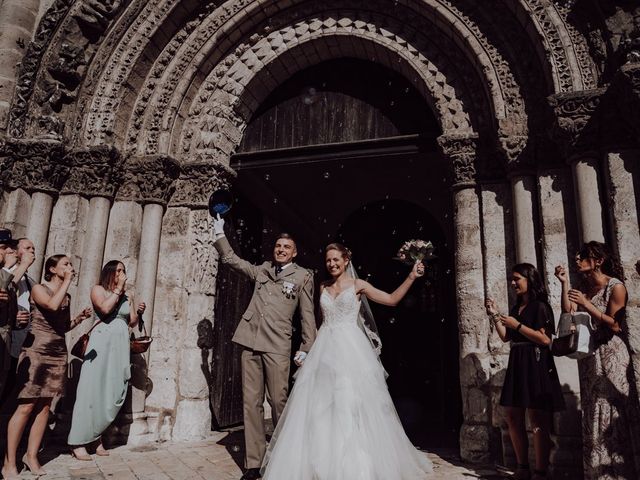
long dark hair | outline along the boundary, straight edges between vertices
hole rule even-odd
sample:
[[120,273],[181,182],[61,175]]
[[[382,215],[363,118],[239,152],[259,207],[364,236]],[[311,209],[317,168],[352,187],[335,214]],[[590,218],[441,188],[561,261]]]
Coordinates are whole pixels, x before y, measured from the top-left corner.
[[105,290],[109,290],[113,286],[118,265],[123,263],[121,261],[115,260],[111,260],[104,265],[100,274],[99,283]]
[[601,269],[604,274],[622,280],[623,276],[623,272],[622,267],[619,261],[613,254],[611,250],[607,244],[595,241],[591,241],[583,244],[577,255],[581,258],[591,258],[602,261]]
[[65,254],[57,254],[49,257],[46,261],[44,267],[44,281],[50,281],[54,275],[50,270],[51,268],[55,268],[58,264],[61,259],[68,256]]
[[536,267],[528,263],[520,263],[513,266],[512,271],[521,275],[527,280],[527,292],[529,296],[529,301],[539,301],[548,304],[548,293],[545,287],[541,276]]

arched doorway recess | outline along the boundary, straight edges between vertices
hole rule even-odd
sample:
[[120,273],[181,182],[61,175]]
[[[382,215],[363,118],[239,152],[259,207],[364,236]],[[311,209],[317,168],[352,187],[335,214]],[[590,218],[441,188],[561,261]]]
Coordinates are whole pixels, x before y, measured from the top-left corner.
[[[244,211],[232,214],[238,249],[247,257],[270,257],[274,234],[285,230],[297,236],[300,250],[299,263],[317,271],[317,281],[324,279],[323,248],[330,240],[342,240],[352,247],[364,275],[381,288],[393,289],[408,269],[391,259],[403,241],[412,238],[429,238],[437,245],[440,256],[430,280],[420,283],[396,310],[376,308],[385,342],[383,358],[390,371],[391,392],[407,430],[417,443],[435,446],[434,440],[456,446],[461,418],[457,360],[458,349],[453,277],[452,239],[453,235],[450,169],[435,149],[440,128],[430,109],[412,83],[394,71],[369,61],[338,57],[297,73],[274,90],[253,116],[246,129],[238,153],[231,158],[231,166],[239,172],[235,185]],[[259,211],[261,229],[247,227],[249,211]],[[235,360],[230,357],[219,365],[221,378],[226,378]],[[227,338],[229,325],[217,324],[217,339]],[[222,423],[239,419],[230,417]]]

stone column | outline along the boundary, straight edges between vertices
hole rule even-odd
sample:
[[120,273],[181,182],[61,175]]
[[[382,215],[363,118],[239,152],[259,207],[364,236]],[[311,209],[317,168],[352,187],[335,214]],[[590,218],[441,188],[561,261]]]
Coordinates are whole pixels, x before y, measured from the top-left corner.
[[4,0],[0,5],[0,19],[2,19],[2,29],[0,33],[0,130],[4,130],[8,127],[9,112],[16,83],[16,77],[17,67],[23,59],[25,45],[29,43],[32,37],[40,5],[40,0]]
[[[162,220],[165,207],[174,189],[173,184],[179,173],[178,163],[170,157],[154,155],[143,157],[132,157],[127,160],[123,174],[122,184],[119,189],[114,208],[118,208],[122,214],[116,215],[107,240],[108,248],[114,258],[122,258],[128,265],[128,276],[135,289],[135,303],[145,302],[147,308],[143,318],[147,333],[151,335],[152,331],[157,268]],[[142,441],[141,435],[149,434],[147,418],[143,415],[148,385],[147,355],[132,355],[132,389],[131,410],[134,416],[133,431],[129,431],[129,442]],[[135,336],[143,335],[138,329],[134,329]]]
[[536,196],[536,178],[530,173],[519,172],[521,173],[513,173],[510,178],[512,191],[514,227],[515,238],[516,260],[519,263],[525,262],[538,266],[536,247],[536,238],[534,214],[534,208]]
[[[71,152],[65,156],[64,162],[69,169],[69,175],[61,191],[62,195],[68,196],[75,195],[83,196],[89,199],[86,216],[85,233],[81,252],[77,252],[79,264],[75,265],[78,276],[77,288],[73,302],[76,310],[87,305],[92,287],[97,284],[101,270],[111,204],[111,200],[115,194],[121,162],[121,158],[117,150],[111,147],[101,146],[77,150]],[[72,341],[91,327],[90,322],[85,322],[72,332]]]
[[[175,419],[172,433],[175,440],[190,440],[207,437],[211,429],[210,391],[214,377],[204,372],[210,371],[214,352],[199,341],[200,326],[213,320],[215,299],[218,258],[213,245],[210,217],[207,210],[208,197],[216,189],[229,184],[234,173],[224,165],[213,161],[209,163],[194,163],[184,164],[163,225],[163,235],[161,246],[159,289],[176,298],[171,300],[164,295],[156,300],[171,312],[175,311],[178,301],[182,301],[183,312],[180,317],[182,331],[177,339],[169,337],[175,327],[168,322],[161,324],[157,318],[153,330],[160,336],[163,343],[173,344],[176,357],[163,362],[164,351],[156,350],[151,353],[152,378],[161,377],[158,381],[166,383],[166,368],[175,368]],[[182,280],[182,289],[170,288],[178,274]],[[162,392],[154,392],[154,403],[162,401]],[[176,255],[183,262],[176,262]]]
[[[36,260],[28,271],[35,280],[40,281],[54,198],[58,192],[68,170],[62,161],[64,148],[60,142],[49,140],[10,140],[3,145],[2,156],[6,166],[1,174],[5,187],[14,191],[9,196],[5,211],[8,217],[10,229],[15,222],[26,227],[20,232],[18,228],[13,232],[16,237],[24,236],[34,241]],[[25,197],[24,192],[31,193],[31,198]],[[20,204],[24,202],[28,203],[28,207]]]
[[464,420],[460,434],[461,457],[466,461],[479,462],[489,461],[491,457],[490,445],[492,434],[490,423],[490,396],[486,392],[491,376],[491,356],[488,351],[489,323],[484,312],[484,278],[481,233],[481,220],[480,199],[475,181],[475,167],[477,140],[475,136],[444,135],[438,138],[438,142],[444,154],[450,161],[454,170],[455,246],[455,263],[459,336],[460,340],[460,377]]
[[[575,218],[575,204],[571,187],[571,171],[565,167],[546,170],[539,175],[540,214],[542,222],[542,272],[549,294],[549,299],[555,313],[556,323],[561,311],[560,284],[554,275],[555,265],[570,265],[573,260],[569,255],[576,250],[577,233],[578,227],[576,222],[566,221]],[[581,440],[581,426],[579,406],[579,396],[580,388],[576,361],[565,357],[558,357],[554,359],[567,408],[560,414],[554,416],[553,440],[557,447],[553,449],[551,459],[554,475],[558,478],[573,478],[580,477],[582,469]],[[572,278],[573,285],[577,279]]]
[[601,110],[600,105],[605,89],[595,89],[593,90],[553,95],[549,100],[556,116],[553,134],[556,141],[568,162],[572,167],[573,179],[577,208],[580,241],[584,242],[592,240],[604,241],[605,233],[601,204],[603,198],[600,193],[600,182],[598,178],[599,158],[598,150],[600,139]]
[[41,192],[33,192],[31,200],[31,205],[29,221],[27,228],[26,237],[32,240],[35,246],[36,260],[29,270],[30,275],[38,282],[41,278],[43,265],[45,260],[44,256],[53,206],[53,198],[50,194]]
[[573,175],[577,208],[579,223],[580,242],[582,243],[594,240],[600,242],[605,242],[603,217],[602,212],[602,198],[599,179],[598,166],[599,162],[594,153],[593,156],[579,156],[575,157],[570,160]]
[[628,293],[628,302],[626,310],[626,317],[627,331],[638,391],[640,391],[640,276],[636,270],[636,262],[640,261],[640,242],[639,219],[637,205],[637,199],[639,192],[635,188],[640,178],[640,149],[628,150],[610,150],[607,155],[606,162],[607,192],[611,202],[613,233],[618,255],[624,271],[624,280]]

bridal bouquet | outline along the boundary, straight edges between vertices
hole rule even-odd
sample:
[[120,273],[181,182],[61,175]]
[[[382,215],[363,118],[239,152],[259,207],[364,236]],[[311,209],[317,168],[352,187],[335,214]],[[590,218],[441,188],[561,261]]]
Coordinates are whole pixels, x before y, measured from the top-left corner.
[[431,241],[426,241],[418,239],[413,239],[403,243],[395,258],[407,264],[412,265],[417,261],[428,260],[436,258],[432,251],[436,250]]

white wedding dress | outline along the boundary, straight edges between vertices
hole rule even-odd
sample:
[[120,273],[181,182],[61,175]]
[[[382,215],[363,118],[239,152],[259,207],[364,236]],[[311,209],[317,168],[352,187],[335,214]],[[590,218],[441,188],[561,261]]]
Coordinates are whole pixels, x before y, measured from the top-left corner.
[[404,431],[387,388],[384,370],[366,336],[357,324],[360,302],[353,286],[339,294],[335,299],[325,289],[320,299],[324,322],[310,351],[297,375],[294,387],[267,450],[263,464],[263,480],[423,480],[432,470],[431,461],[411,444]]

